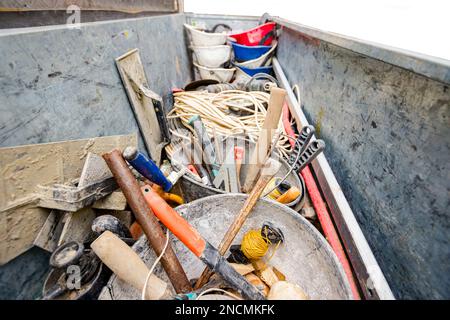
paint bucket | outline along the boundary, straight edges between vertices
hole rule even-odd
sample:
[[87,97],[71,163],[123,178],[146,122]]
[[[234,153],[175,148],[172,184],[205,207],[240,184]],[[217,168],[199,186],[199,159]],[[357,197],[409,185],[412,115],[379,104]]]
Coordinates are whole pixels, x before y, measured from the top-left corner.
[[231,38],[239,44],[249,46],[266,45],[270,45],[273,39],[273,35],[269,36],[262,44],[260,44],[261,40],[269,33],[275,31],[275,27],[276,23],[272,22],[268,22],[268,23],[261,25],[241,33],[228,35],[230,39]]
[[184,24],[184,26],[188,32],[190,36],[192,42],[194,46],[213,46],[222,45],[226,43],[227,39],[227,35],[224,33],[209,33],[202,31],[198,29],[193,26],[186,24]]
[[201,79],[211,79],[219,81],[221,83],[227,83],[231,80],[236,69],[237,68],[224,69],[226,68],[210,68],[202,66],[194,62],[194,66],[198,69]]
[[[285,242],[279,245],[269,263],[285,275],[287,281],[299,285],[311,299],[329,300],[352,299],[352,293],[343,269],[333,250],[325,239],[314,226],[299,214],[288,207],[269,200],[262,199],[257,203],[233,242],[236,245],[241,243],[244,234],[251,229],[260,229],[264,222],[270,221],[283,232]],[[202,236],[214,246],[218,246],[235,217],[243,206],[247,196],[243,194],[221,194],[200,199],[175,208]],[[172,241],[172,247],[189,279],[198,278],[205,267],[203,263],[189,251],[186,246],[173,236]],[[139,299],[141,293],[113,275],[99,297],[102,300],[118,300]],[[149,248],[145,234],[132,247],[148,266],[152,265],[156,259],[154,251]],[[168,287],[174,292],[172,287],[163,268],[159,264],[155,269],[154,274],[168,283]]]
[[235,60],[238,62],[240,62],[257,59],[269,51],[272,47],[270,46],[246,46],[242,45],[232,42],[231,44],[233,48]]
[[236,62],[234,63],[236,66],[250,68],[255,68],[263,66],[269,66],[272,64],[272,60],[277,44],[275,43],[269,51],[262,55],[258,58],[255,59],[242,62]]
[[220,45],[218,46],[209,46],[205,47],[193,46],[190,48],[192,49],[198,64],[205,67],[214,68],[221,67],[225,63],[230,60],[231,56],[231,46],[225,45]]

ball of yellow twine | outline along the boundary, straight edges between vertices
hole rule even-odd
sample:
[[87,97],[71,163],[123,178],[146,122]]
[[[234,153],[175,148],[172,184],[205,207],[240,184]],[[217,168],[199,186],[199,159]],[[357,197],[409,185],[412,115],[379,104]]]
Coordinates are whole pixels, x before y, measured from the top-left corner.
[[[260,259],[264,257],[269,249],[271,242],[268,238],[261,236],[261,230],[249,230],[244,236],[241,245],[241,250],[246,257],[251,260],[256,260]],[[279,243],[278,242],[277,246],[269,259],[271,259]]]

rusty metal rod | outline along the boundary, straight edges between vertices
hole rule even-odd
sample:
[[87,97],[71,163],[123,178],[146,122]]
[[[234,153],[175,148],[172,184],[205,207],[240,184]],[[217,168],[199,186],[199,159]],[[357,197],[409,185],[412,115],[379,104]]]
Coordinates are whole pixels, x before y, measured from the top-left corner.
[[[144,198],[136,179],[128,167],[120,151],[116,149],[108,153],[103,154],[104,159],[112,173],[117,183],[121,189],[136,218],[154,251],[159,257],[164,247],[166,239],[163,230],[154,214],[148,206]],[[186,275],[181,265],[170,244],[161,260],[162,265],[177,293],[185,293],[193,290]]]

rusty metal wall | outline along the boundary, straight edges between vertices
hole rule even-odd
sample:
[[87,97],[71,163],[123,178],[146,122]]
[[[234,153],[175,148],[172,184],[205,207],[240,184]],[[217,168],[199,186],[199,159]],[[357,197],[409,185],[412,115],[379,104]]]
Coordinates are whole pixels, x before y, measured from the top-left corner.
[[[277,56],[291,84],[298,84],[301,90],[301,103],[308,120],[316,126],[318,136],[327,143],[325,154],[396,298],[450,298],[450,214],[449,210],[450,134],[450,94],[448,77],[449,64],[441,66],[426,57],[421,61],[414,61],[406,54],[391,52],[370,44],[365,45],[326,34],[320,39],[320,32],[299,27],[300,31],[285,27],[279,41]],[[363,48],[368,54],[361,54]],[[428,64],[430,68],[422,68]]]

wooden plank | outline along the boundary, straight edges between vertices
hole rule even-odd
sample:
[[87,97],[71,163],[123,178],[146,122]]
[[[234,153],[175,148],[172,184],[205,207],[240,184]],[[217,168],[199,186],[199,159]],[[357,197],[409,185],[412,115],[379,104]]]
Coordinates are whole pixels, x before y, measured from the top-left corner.
[[255,270],[252,264],[244,264],[230,263],[231,266],[240,274],[244,276],[248,274],[249,273],[253,272]]
[[157,119],[155,109],[151,97],[152,92],[148,88],[148,84],[144,69],[141,61],[138,49],[134,49],[116,59],[116,64],[128,97],[143,137],[147,149],[152,159],[158,166],[160,165],[162,149],[165,145],[161,130]]
[[272,139],[278,127],[280,120],[282,108],[286,93],[284,89],[274,87],[271,90],[267,113],[261,130],[259,134],[257,143],[251,156],[249,166],[242,190],[248,194],[255,183],[262,166],[263,166],[271,145]]
[[30,11],[53,10],[66,10],[71,5],[76,5],[82,10],[90,10],[117,11],[130,13],[149,12],[178,12],[180,7],[177,0],[136,0],[132,1],[124,0],[19,0],[3,0],[0,5],[0,11]]
[[0,265],[4,264],[33,246],[34,240],[43,226],[51,210],[37,207],[37,200],[36,193],[38,185],[50,185],[59,183],[64,184],[79,178],[87,155],[90,152],[101,154],[115,148],[124,148],[129,145],[137,146],[137,134],[102,137],[87,139],[3,148],[0,148],[0,224],[2,231],[0,235]]

